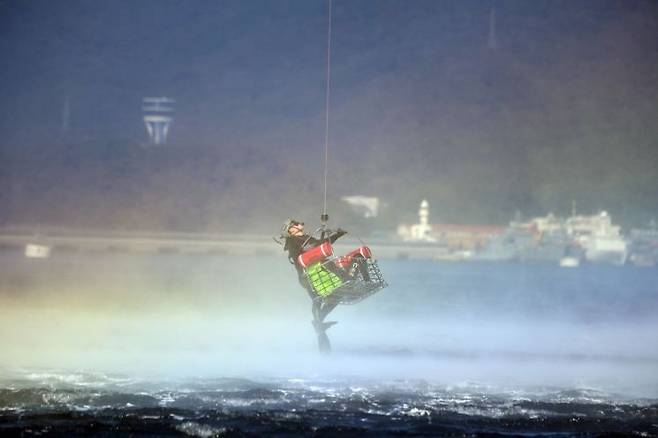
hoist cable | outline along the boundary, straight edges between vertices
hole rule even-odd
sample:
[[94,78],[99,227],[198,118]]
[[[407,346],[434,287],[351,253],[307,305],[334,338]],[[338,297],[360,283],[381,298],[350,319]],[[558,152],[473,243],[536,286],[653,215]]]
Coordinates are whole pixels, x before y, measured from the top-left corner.
[[326,88],[325,103],[325,130],[324,165],[324,187],[323,210],[321,220],[324,224],[328,220],[327,209],[327,189],[328,167],[329,134],[330,108],[330,101],[331,57],[331,42],[332,20],[332,0],[328,0],[328,9],[327,54]]

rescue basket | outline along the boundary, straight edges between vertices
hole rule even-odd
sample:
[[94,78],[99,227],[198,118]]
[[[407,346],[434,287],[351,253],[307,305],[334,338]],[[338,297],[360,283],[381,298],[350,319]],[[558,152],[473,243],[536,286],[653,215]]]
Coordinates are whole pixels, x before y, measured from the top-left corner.
[[[311,287],[316,295],[316,299],[342,304],[354,304],[388,286],[382,275],[376,260],[357,255],[350,258],[351,263],[346,265],[344,257],[329,257],[322,261],[309,266],[305,271]],[[368,249],[368,256],[371,256]]]

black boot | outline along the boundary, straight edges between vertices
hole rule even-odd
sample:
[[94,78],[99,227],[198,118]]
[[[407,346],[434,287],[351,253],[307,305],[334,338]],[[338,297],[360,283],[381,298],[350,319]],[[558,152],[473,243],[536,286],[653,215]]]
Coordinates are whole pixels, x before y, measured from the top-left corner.
[[357,269],[360,273],[363,280],[366,282],[372,281],[369,274],[367,261],[363,256],[358,255],[354,257],[354,261],[350,269],[350,273],[354,272],[355,274]]

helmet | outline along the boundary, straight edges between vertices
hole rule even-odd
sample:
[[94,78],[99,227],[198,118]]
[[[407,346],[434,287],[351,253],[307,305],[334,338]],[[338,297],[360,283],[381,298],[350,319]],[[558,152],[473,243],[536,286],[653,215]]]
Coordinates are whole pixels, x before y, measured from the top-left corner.
[[285,237],[289,236],[288,235],[288,230],[294,225],[300,225],[298,224],[304,225],[304,222],[298,221],[294,219],[290,218],[288,218],[284,223],[281,230],[281,235]]

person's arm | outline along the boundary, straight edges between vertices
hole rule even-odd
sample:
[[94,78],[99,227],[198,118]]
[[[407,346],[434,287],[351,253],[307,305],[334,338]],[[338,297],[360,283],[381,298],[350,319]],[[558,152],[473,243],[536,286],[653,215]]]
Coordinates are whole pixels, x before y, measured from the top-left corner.
[[308,249],[318,246],[322,243],[322,241],[312,236],[305,236],[303,240],[304,240],[305,245],[303,246]]
[[338,228],[329,238],[330,243],[332,243],[332,244],[339,238],[348,233],[346,232],[348,231],[343,230],[340,228]]

